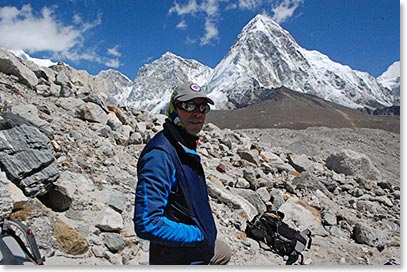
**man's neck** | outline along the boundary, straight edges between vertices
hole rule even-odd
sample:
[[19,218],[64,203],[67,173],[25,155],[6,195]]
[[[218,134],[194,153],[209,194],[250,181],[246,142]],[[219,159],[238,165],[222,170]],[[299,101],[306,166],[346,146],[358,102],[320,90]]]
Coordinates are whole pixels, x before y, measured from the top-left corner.
[[199,137],[195,135],[189,134],[186,130],[179,127],[167,119],[164,125],[164,129],[166,129],[169,131],[176,141],[180,142],[181,144],[190,149],[196,150]]

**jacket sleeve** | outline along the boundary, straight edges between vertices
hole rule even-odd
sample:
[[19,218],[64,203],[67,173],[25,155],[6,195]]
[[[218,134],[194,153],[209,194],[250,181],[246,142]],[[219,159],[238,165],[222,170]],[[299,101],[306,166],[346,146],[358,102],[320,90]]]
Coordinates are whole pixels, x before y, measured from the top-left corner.
[[154,149],[142,157],[138,169],[138,180],[136,188],[135,206],[134,221],[136,234],[141,238],[169,246],[193,246],[204,239],[204,235],[198,227],[193,225],[189,225],[173,221],[164,216],[164,212],[172,187],[176,183],[175,172],[175,168],[169,156],[164,150]]

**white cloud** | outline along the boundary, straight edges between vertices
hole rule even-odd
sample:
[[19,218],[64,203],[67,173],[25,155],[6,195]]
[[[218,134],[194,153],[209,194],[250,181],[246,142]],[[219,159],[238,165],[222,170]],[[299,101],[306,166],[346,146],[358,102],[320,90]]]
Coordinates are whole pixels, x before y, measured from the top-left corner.
[[215,24],[210,20],[206,20],[205,25],[205,35],[199,40],[201,40],[200,44],[203,45],[209,44],[213,39],[217,39],[219,34],[218,30]]
[[[57,19],[53,14],[57,6],[42,8],[40,13],[33,12],[31,5],[27,4],[20,9],[10,6],[4,7],[0,7],[0,47],[4,47],[13,50],[23,50],[29,53],[42,52],[51,52],[53,58],[60,60],[66,59],[75,62],[83,60],[104,64],[110,67],[115,67],[121,64],[117,58],[112,59],[104,57],[98,55],[95,48],[84,48],[85,38],[86,32],[102,23],[102,14],[98,12],[97,17],[94,21],[86,21],[78,14],[73,15],[71,24],[66,24]],[[118,58],[121,55],[117,47],[107,49],[108,54]]]
[[[304,0],[200,0],[188,0],[180,4],[181,0],[175,0],[173,5],[169,10],[169,14],[175,14],[182,17],[181,22],[176,25],[177,28],[185,30],[187,25],[187,15],[192,16],[192,19],[203,19],[205,23],[202,27],[204,32],[199,39],[201,45],[211,44],[212,41],[219,40],[219,35],[218,24],[222,16],[223,12],[227,11],[236,10],[236,12],[242,11],[263,12],[268,9],[273,15],[273,19],[278,23],[286,22],[294,13],[297,8],[303,4]],[[187,39],[187,43],[190,44],[194,43],[195,39],[191,39],[188,35]]]
[[115,58],[116,59],[110,59],[105,62],[105,65],[108,67],[114,68],[118,68],[120,66],[120,62],[119,59]]
[[117,44],[116,46],[112,48],[108,48],[107,51],[108,54],[116,57],[121,57],[121,54],[118,49],[119,47]]
[[[204,35],[200,38],[201,42],[199,43],[202,45],[209,44],[213,39],[217,39],[219,32],[217,28],[216,22],[219,17],[219,2],[225,0],[209,0],[199,1],[199,3],[195,0],[190,0],[184,5],[180,4],[176,1],[174,2],[174,6],[169,9],[169,14],[175,13],[180,16],[190,15],[195,16],[203,16],[205,21],[205,25],[204,27],[205,31]],[[183,19],[178,25],[177,23],[177,28],[186,29],[186,23]],[[188,43],[191,43],[189,39]]]
[[178,29],[182,29],[183,30],[187,29],[187,25],[185,21],[186,20],[183,20],[176,25],[176,26]]
[[265,2],[266,1],[260,0],[239,0],[239,4],[238,2],[239,8],[244,9],[251,10],[255,10]]
[[182,6],[175,1],[175,5],[174,6],[170,8],[169,13],[176,13],[177,15],[192,14],[193,14],[198,11],[198,5],[196,1],[197,0],[189,0],[189,1],[186,5]]
[[299,6],[303,4],[304,0],[285,0],[276,5],[272,8],[272,10],[274,14],[271,18],[278,23],[281,23],[286,21],[291,17],[293,16],[294,12]]
[[41,10],[41,14],[38,18],[33,16],[31,6],[29,5],[25,5],[19,10],[14,7],[6,7],[0,8],[0,38],[0,46],[12,49],[21,49],[29,52],[44,51],[50,51],[63,52],[81,44],[83,40],[80,30],[76,29],[71,26],[65,26],[52,18],[52,9],[46,7]]

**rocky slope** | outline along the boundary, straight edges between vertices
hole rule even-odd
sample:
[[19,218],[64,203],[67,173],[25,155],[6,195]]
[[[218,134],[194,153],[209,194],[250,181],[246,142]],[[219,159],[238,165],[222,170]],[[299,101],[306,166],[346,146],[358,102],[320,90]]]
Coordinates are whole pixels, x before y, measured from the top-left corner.
[[[24,221],[34,232],[47,265],[93,264],[100,265],[122,264],[131,265],[148,264],[148,242],[139,239],[134,233],[132,219],[134,208],[134,189],[137,182],[136,163],[142,148],[161,127],[165,116],[111,105],[91,82],[83,82],[71,77],[61,77],[58,65],[48,69],[29,66],[11,57],[0,63],[0,208],[2,215]],[[286,213],[285,221],[297,229],[309,228],[312,232],[313,247],[304,253],[306,264],[319,265],[351,264],[382,265],[387,262],[400,263],[400,175],[397,167],[400,163],[400,135],[380,130],[365,130],[374,134],[374,140],[358,129],[334,131],[326,128],[312,130],[313,137],[291,131],[269,130],[257,134],[223,129],[208,123],[201,135],[199,148],[208,182],[211,203],[219,231],[219,236],[234,250],[230,265],[281,265],[286,262],[279,256],[261,248],[257,242],[247,238],[244,233],[247,220],[269,207]]]

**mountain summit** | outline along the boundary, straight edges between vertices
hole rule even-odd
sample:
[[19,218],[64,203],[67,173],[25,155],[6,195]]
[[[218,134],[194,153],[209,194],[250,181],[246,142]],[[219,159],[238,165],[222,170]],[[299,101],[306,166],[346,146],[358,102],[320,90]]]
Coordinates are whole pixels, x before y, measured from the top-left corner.
[[353,70],[349,67],[332,61],[325,55],[317,51],[310,51],[301,47],[288,32],[266,15],[258,15],[244,27],[237,40],[223,60],[216,66],[206,87],[209,92],[209,96],[218,102],[217,107],[223,109],[241,108],[266,99],[275,88],[285,87],[299,92],[312,94],[333,102],[352,108],[367,107],[389,106],[393,104],[394,99],[389,90],[380,85],[375,78],[367,73]]
[[139,71],[135,80],[132,91],[124,103],[129,106],[133,106],[138,109],[149,110],[153,112],[159,112],[164,109],[169,100],[174,87],[181,82],[192,81],[198,84],[202,85],[206,83],[212,71],[212,69],[202,64],[195,60],[187,59],[177,56],[170,52],[166,52],[161,58],[149,64],[144,65]]

